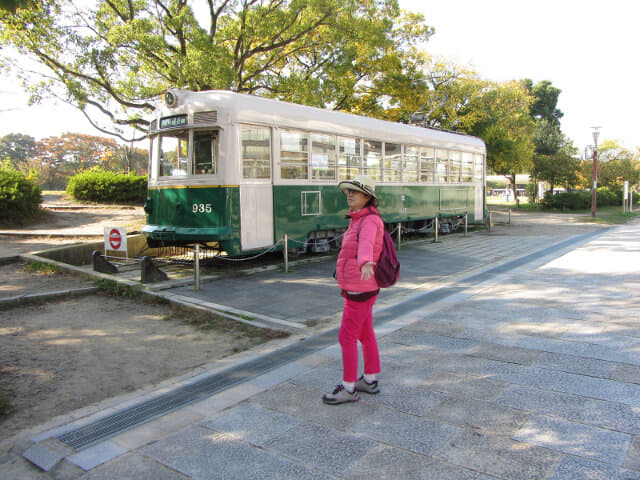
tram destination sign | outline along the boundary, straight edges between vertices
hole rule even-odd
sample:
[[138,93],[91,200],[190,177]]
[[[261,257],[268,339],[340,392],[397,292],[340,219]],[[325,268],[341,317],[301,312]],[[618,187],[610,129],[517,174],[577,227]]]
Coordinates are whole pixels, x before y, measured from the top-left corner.
[[164,117],[160,119],[159,125],[160,129],[177,127],[187,125],[187,114],[183,115],[177,115],[168,117]]

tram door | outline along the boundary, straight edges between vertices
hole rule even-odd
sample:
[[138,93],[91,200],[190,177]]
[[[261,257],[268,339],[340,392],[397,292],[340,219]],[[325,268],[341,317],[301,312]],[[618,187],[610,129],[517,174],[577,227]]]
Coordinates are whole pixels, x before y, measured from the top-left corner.
[[273,209],[272,184],[241,184],[239,188],[240,192],[241,240],[241,246],[243,250],[248,250],[273,246],[274,241],[273,237],[274,233],[273,228]]

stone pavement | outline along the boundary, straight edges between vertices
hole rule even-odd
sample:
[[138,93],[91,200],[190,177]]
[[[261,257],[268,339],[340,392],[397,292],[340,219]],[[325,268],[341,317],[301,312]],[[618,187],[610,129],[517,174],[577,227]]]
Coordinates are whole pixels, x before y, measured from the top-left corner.
[[[350,405],[325,406],[320,399],[341,377],[340,351],[337,340],[254,377],[230,385],[225,390],[77,452],[58,440],[60,430],[41,433],[23,455],[51,469],[45,474],[9,455],[0,458],[1,479],[47,478],[116,479],[307,479],[522,479],[640,479],[640,302],[636,293],[640,285],[640,221],[627,225],[571,238],[561,244],[540,240],[541,251],[500,264],[467,259],[456,276],[445,278],[439,289],[437,278],[418,279],[421,268],[404,259],[407,275],[403,296],[382,300],[375,312],[383,369],[380,378],[382,392]],[[528,237],[501,243],[490,251],[514,256],[507,246],[530,241]],[[239,363],[259,362],[267,356],[247,357]],[[321,287],[311,282],[311,291]]]

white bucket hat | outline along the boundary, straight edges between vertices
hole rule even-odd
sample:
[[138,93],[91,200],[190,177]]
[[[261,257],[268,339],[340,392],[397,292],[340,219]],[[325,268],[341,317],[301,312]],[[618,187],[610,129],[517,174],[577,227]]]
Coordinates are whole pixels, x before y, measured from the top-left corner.
[[338,187],[346,194],[346,190],[352,190],[359,191],[366,194],[371,196],[376,199],[377,199],[375,192],[375,186],[372,180],[368,176],[364,175],[357,175],[351,180],[347,180],[339,182]]

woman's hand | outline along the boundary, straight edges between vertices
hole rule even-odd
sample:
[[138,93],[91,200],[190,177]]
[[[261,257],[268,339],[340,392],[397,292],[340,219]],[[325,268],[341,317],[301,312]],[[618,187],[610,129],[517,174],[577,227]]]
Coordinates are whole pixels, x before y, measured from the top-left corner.
[[361,280],[369,280],[372,276],[374,273],[374,269],[375,263],[373,262],[368,262],[361,267]]

